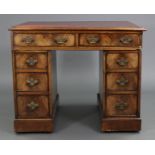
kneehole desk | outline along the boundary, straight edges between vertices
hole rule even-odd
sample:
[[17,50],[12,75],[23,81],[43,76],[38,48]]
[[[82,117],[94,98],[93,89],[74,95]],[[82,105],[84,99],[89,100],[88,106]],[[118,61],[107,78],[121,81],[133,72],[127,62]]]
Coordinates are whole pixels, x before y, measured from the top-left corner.
[[59,96],[57,90],[56,52],[56,50],[87,50],[91,51],[96,50],[100,51],[99,77],[100,81],[99,87],[99,91],[97,96],[100,110],[101,118],[100,127],[101,131],[138,131],[141,129],[140,108],[141,66],[141,59],[142,37],[143,32],[145,29],[127,21],[100,21],[96,22],[29,22],[14,26],[10,29],[12,36],[12,50],[14,91],[15,119],[14,124],[15,132],[52,132],[54,127],[54,120],[56,109],[56,104],[58,101]]

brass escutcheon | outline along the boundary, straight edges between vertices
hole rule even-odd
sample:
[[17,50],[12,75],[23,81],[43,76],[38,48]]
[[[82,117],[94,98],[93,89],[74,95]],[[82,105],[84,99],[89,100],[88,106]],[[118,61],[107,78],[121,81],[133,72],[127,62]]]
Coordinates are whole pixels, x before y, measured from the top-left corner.
[[32,44],[34,41],[33,37],[29,36],[27,36],[23,38],[22,41],[23,42],[26,44]]
[[31,102],[27,104],[27,108],[32,111],[36,110],[39,106],[39,104],[34,102],[35,101],[31,101]]
[[30,77],[27,81],[26,79],[26,84],[30,87],[32,87],[38,84],[39,84],[39,80],[35,79],[31,77],[31,79]]
[[121,111],[125,110],[126,108],[127,110],[128,104],[127,102],[119,102],[115,105],[115,109]]
[[128,79],[127,79],[123,76],[121,76],[121,78],[117,80],[116,79],[116,83],[120,86],[126,86],[128,83],[129,82]]
[[87,42],[90,44],[95,44],[99,42],[100,40],[99,36],[88,36],[87,38]]
[[38,60],[31,56],[32,57],[30,57],[26,60],[26,64],[29,66],[35,66],[38,62]]
[[124,44],[130,44],[133,40],[134,39],[130,36],[122,36],[124,37],[120,38],[120,42]]
[[128,64],[128,60],[126,58],[122,57],[118,59],[117,58],[116,63],[122,67],[129,65]]

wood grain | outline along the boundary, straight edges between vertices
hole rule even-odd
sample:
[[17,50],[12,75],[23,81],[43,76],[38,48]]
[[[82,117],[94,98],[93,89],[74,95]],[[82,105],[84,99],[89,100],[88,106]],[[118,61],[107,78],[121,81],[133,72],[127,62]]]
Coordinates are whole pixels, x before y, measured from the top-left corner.
[[44,51],[59,50],[60,52],[65,50],[73,52],[74,51],[87,51],[91,52],[96,51],[102,51],[100,50],[105,51],[103,50],[107,51],[116,50],[116,51],[120,50],[125,51],[131,50],[132,51],[139,49],[141,49],[141,46],[135,47],[112,47],[108,46],[110,47],[100,46],[80,46],[74,47],[76,46],[72,47],[59,47],[61,46],[53,47],[55,46],[51,47],[52,46],[46,47],[45,46],[43,47],[39,46],[38,48],[37,46],[35,47],[30,46],[32,47],[25,46],[21,47],[22,46],[15,46],[14,45],[13,50],[18,51],[26,51],[30,50],[30,51],[34,50],[32,51],[37,51],[41,50]]
[[[110,53],[110,51],[107,55],[106,60],[107,69],[110,70],[137,70],[139,66],[138,67],[139,61],[138,53],[133,53],[129,51],[129,52],[127,51],[123,53],[118,51],[114,52],[116,53]],[[123,65],[121,66],[118,62],[118,60],[122,60],[121,59],[126,61],[127,62],[123,67]]]
[[[48,91],[48,78],[46,73],[17,73],[17,91]],[[31,87],[27,85],[27,80],[31,79],[29,78],[32,78],[39,81],[38,84],[35,85]]]
[[[137,90],[138,86],[138,78],[136,73],[107,73],[106,79],[107,83],[107,91],[132,91]],[[117,85],[117,80],[120,80],[122,77],[128,80],[128,83],[126,85],[122,86],[121,87],[118,83]]]
[[27,30],[66,30],[64,31],[71,30],[121,30],[119,31],[128,30],[142,31],[147,30],[142,27],[138,26],[137,25],[127,21],[76,21],[72,22],[28,22],[17,25],[9,29],[13,31],[24,30],[22,31]]
[[[124,47],[132,47],[139,46],[140,44],[140,38],[138,34],[128,34],[127,32],[125,33],[109,33],[105,34],[107,33],[99,34],[80,34],[79,39],[79,45],[82,46],[107,46],[114,47],[112,46],[117,47],[121,46]],[[125,36],[128,37],[130,37],[134,40],[132,42],[125,44],[124,44],[119,40]],[[95,37],[99,38],[99,41],[98,42],[94,44],[90,44],[87,39],[88,38],[90,37]]]
[[[17,46],[54,46],[59,47],[63,46],[70,47],[75,45],[75,35],[73,34],[50,34],[46,33],[42,34],[37,33],[39,34],[15,34],[14,37],[14,45]],[[60,44],[55,41],[56,38],[61,39],[65,38],[67,41],[64,43]],[[27,43],[22,40],[28,38],[28,37],[32,38],[32,42],[28,43]]]
[[[137,111],[137,95],[108,95],[106,99],[106,116],[109,117],[136,117]],[[126,108],[121,110],[116,108],[116,107],[118,104],[122,104],[123,103],[127,104]]]
[[[140,108],[141,67],[141,59],[142,37],[143,32],[145,29],[127,21],[105,21],[93,22],[87,21],[89,22],[30,22],[21,24],[14,26],[10,29],[12,32],[11,40],[13,65],[14,89],[15,115],[14,127],[16,132],[52,132],[54,125],[54,118],[56,109],[57,91],[56,52],[53,50],[67,50],[71,51],[76,50],[83,50],[91,52],[94,50],[100,50],[99,91],[99,100],[101,115],[101,131],[138,131],[141,129]],[[27,105],[33,101],[39,105],[35,110],[30,111],[27,106]],[[28,87],[27,80],[31,78],[40,81],[35,85]],[[31,57],[38,62],[34,65],[30,66],[25,62]],[[117,83],[122,77],[126,79],[127,83],[123,86]],[[126,108],[122,109],[122,103],[127,103],[125,107]],[[125,62],[125,65],[119,64],[120,60]]]
[[[21,95],[17,97],[17,101],[18,113],[18,118],[48,118],[49,116],[49,101],[47,96],[29,95],[31,96],[27,95]],[[37,108],[33,110],[32,110],[27,106],[32,102],[33,102],[37,104],[38,104],[38,108]]]
[[101,122],[101,131],[106,132],[114,132],[118,131],[119,133],[119,131],[130,132],[136,132],[140,130],[141,130],[141,119],[137,118],[112,118],[113,119],[109,118],[105,118],[107,119],[103,119]]
[[48,53],[48,69],[49,85],[49,91],[50,105],[49,103],[50,107],[50,115],[52,116],[54,112],[54,108],[56,105],[55,106],[56,102],[56,98],[58,93],[57,90],[57,70],[56,51],[52,51]]
[[[35,69],[47,69],[47,54],[45,53],[38,53],[36,54],[35,52],[31,51],[33,53],[27,53],[29,54],[25,53],[19,53],[15,54],[15,58],[16,66],[17,69],[32,69],[30,70]],[[37,61],[37,63],[36,64],[31,66],[26,63],[26,61],[30,59],[31,57],[32,59]]]
[[49,132],[47,133],[53,132],[54,127],[53,120],[54,119],[15,119],[14,124],[15,133],[16,132],[20,133],[31,132],[42,132],[40,133],[45,132]]

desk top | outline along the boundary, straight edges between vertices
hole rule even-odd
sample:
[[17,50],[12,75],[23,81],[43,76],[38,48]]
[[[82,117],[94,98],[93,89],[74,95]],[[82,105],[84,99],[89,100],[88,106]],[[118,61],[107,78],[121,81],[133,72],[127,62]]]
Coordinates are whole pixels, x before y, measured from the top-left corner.
[[146,30],[142,27],[140,27],[130,22],[126,21],[78,21],[74,22],[29,22],[17,25],[12,27],[10,30],[14,31],[23,30],[58,30],[133,30],[140,31],[144,31]]

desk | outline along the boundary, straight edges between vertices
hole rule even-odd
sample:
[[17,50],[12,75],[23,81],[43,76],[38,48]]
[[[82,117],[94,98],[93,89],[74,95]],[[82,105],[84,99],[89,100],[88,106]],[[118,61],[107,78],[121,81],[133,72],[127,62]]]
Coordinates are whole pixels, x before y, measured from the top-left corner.
[[141,58],[142,36],[143,32],[145,29],[127,21],[106,21],[102,22],[30,22],[14,26],[10,29],[12,36],[12,48],[13,70],[14,92],[15,114],[15,119],[14,124],[15,132],[52,132],[54,127],[54,120],[56,109],[56,105],[59,96],[57,91],[56,50],[87,50],[91,51],[96,50],[100,51],[99,84],[98,100],[101,117],[100,127],[102,131],[138,131],[141,129],[140,108],[140,96],[141,74]]

